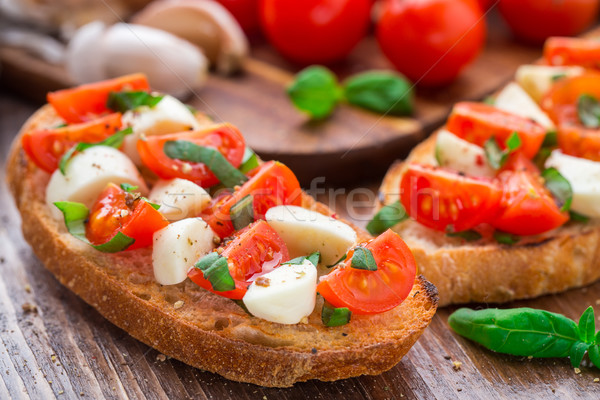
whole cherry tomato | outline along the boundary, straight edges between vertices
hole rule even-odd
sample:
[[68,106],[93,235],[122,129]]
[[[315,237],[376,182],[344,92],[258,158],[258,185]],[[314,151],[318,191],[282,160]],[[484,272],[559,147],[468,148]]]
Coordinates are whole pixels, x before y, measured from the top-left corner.
[[376,36],[383,52],[396,68],[414,82],[426,86],[435,86],[449,83],[476,57],[484,45],[486,33],[485,21],[480,5],[474,0],[388,0],[383,6],[382,15],[377,25]]
[[550,36],[572,36],[579,33],[589,26],[597,17],[600,1],[596,0],[499,0],[499,10],[515,35],[523,40],[534,43],[541,43]]
[[293,61],[302,64],[327,64],[344,58],[365,35],[369,26],[371,1],[366,0],[260,0],[260,19],[263,30],[272,45],[283,55]]
[[259,19],[258,6],[259,0],[216,0],[220,3],[231,13],[240,25],[246,34],[252,34],[258,32],[259,28]]

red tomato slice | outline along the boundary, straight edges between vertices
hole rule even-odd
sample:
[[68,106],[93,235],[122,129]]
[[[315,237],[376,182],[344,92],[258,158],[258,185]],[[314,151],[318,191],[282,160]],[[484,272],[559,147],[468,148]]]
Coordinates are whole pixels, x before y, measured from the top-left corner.
[[227,258],[230,275],[234,278],[236,289],[231,291],[221,292],[214,291],[210,282],[204,278],[202,271],[192,268],[187,275],[192,281],[203,288],[225,297],[233,299],[242,299],[252,281],[262,274],[269,272],[289,260],[288,250],[284,242],[275,231],[264,221],[259,221],[238,232],[232,241],[227,242],[221,255]]
[[544,51],[544,58],[549,65],[561,66],[568,65],[577,65],[592,69],[596,69],[600,68],[600,42],[597,40],[580,38],[564,37],[552,37],[545,40]]
[[327,275],[321,278],[317,291],[331,304],[336,307],[347,307],[352,312],[358,314],[372,314],[384,312],[394,308],[403,302],[410,292],[413,286],[416,274],[416,263],[413,255],[403,240],[395,233],[388,229],[388,230],[373,240],[360,244],[372,252],[377,265],[377,271],[371,271],[352,268],[351,263],[354,250],[350,251],[344,264],[339,266]]
[[122,125],[120,113],[114,113],[99,118],[93,121],[65,126],[60,128],[52,129],[43,129],[30,131],[24,134],[22,138],[22,145],[29,158],[40,168],[50,173],[54,172],[58,167],[61,158],[68,150],[79,142],[96,143],[102,141],[118,131]]
[[202,163],[195,163],[169,158],[163,151],[166,141],[181,140],[189,141],[198,145],[216,148],[235,167],[240,166],[245,150],[245,140],[237,128],[229,124],[219,124],[202,130],[182,132],[164,135],[150,136],[138,141],[137,147],[143,163],[160,177],[164,179],[181,178],[192,181],[205,188],[219,183],[218,178]]
[[253,176],[237,190],[232,194],[226,194],[215,198],[210,207],[203,211],[202,217],[221,238],[229,237],[234,231],[230,215],[230,208],[249,193],[253,195],[254,220],[264,219],[268,209],[278,205],[295,205],[300,206],[302,202],[300,185],[293,172],[285,165],[275,161],[271,161],[263,164],[252,172]]
[[502,192],[496,181],[486,178],[467,177],[454,171],[416,164],[411,164],[403,176],[401,183],[401,202],[411,217],[427,227],[441,231],[452,231],[457,232],[470,229],[484,222],[489,222],[496,217]]
[[569,212],[561,212],[551,194],[545,187],[539,174],[532,173],[530,169],[523,168],[512,171],[504,171],[499,174],[499,179],[503,186],[503,194],[501,202],[502,211],[497,219],[493,220],[492,225],[496,228],[509,233],[519,235],[536,235],[557,228],[569,220]]
[[125,90],[134,91],[149,91],[150,89],[146,76],[144,74],[138,73],[104,81],[82,85],[74,88],[66,89],[48,93],[47,100],[53,107],[60,117],[69,123],[75,123],[89,121],[104,113],[109,112],[106,106],[108,98],[110,92],[116,92]]
[[446,127],[449,131],[470,142],[482,146],[490,137],[495,137],[500,147],[505,148],[506,140],[516,131],[521,140],[521,147],[516,151],[524,154],[531,159],[536,155],[543,142],[546,132],[542,126],[531,120],[496,108],[483,103],[461,102],[455,105],[449,118]]
[[106,189],[102,192],[90,211],[89,220],[86,229],[86,236],[91,243],[97,245],[106,243],[119,232],[120,232],[136,240],[128,249],[129,250],[151,246],[154,232],[164,228],[169,223],[160,212],[156,210],[147,202],[113,184],[109,184]]

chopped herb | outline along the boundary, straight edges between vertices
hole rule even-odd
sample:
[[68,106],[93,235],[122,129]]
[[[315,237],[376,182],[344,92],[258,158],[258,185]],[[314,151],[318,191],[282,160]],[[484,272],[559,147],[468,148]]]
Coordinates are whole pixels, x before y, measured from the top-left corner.
[[542,147],[556,147],[558,144],[557,132],[555,131],[548,131],[545,136],[542,145]]
[[567,77],[568,76],[564,73],[558,73],[560,74],[556,74],[551,77],[551,80],[554,82]]
[[517,150],[522,145],[521,140],[517,133],[513,132],[506,141],[506,149],[502,151],[495,137],[492,137],[484,143],[484,148],[486,156],[491,166],[495,169],[500,169],[506,162],[510,154]]
[[366,228],[369,233],[374,236],[378,235],[397,224],[407,219],[408,215],[399,200],[383,207],[374,215],[372,220],[367,224]]
[[577,101],[577,110],[578,116],[580,120],[583,125],[589,128],[600,128],[600,105],[597,99],[590,95],[586,94],[582,94]]
[[349,309],[345,307],[341,308],[336,308],[326,303],[324,303],[322,310],[321,319],[324,325],[330,327],[342,326],[348,324],[351,318],[352,313]]
[[521,238],[519,236],[505,232],[500,231],[496,230],[493,235],[494,238],[498,243],[507,245],[511,245],[515,244],[519,242]]
[[541,175],[545,182],[545,185],[558,203],[561,211],[569,211],[571,204],[573,195],[572,188],[568,180],[562,176],[558,170],[552,167],[551,167],[544,170]]
[[371,251],[364,247],[359,246],[354,249],[354,253],[352,257],[351,263],[351,267],[356,269],[360,269],[372,271],[377,271],[377,265],[373,255]]
[[570,215],[570,218],[572,221],[586,223],[587,221],[588,223],[590,218],[586,216],[571,210],[569,211]]
[[258,158],[254,151],[246,146],[244,155],[242,161],[242,163],[238,169],[245,174],[249,172],[255,168],[259,166]]
[[347,254],[345,254],[339,258],[336,262],[331,265],[326,266],[327,268],[331,268],[334,267],[343,261],[346,260],[347,256]]
[[200,259],[194,266],[196,268],[202,271],[204,278],[210,282],[213,290],[220,292],[235,290],[235,282],[231,276],[229,270],[227,258],[218,254],[217,252],[212,252]]
[[282,265],[298,265],[303,264],[305,260],[307,260],[312,263],[315,267],[317,267],[319,262],[320,262],[320,252],[316,251],[318,252],[314,252],[307,256],[303,256],[297,257],[286,262],[283,262]]
[[135,191],[139,188],[139,186],[135,186],[128,183],[121,183],[120,185],[121,189],[129,193],[131,193]]
[[250,193],[241,199],[237,202],[231,207],[230,212],[231,220],[235,230],[239,230],[245,227],[254,222],[254,218],[253,197]]
[[109,109],[123,113],[129,110],[133,110],[143,106],[154,107],[162,100],[164,96],[156,96],[144,91],[123,91],[121,92],[110,92],[108,98],[106,105]]
[[506,141],[506,146],[509,152],[513,152],[520,148],[522,144],[522,142],[517,132],[512,132],[511,134]]

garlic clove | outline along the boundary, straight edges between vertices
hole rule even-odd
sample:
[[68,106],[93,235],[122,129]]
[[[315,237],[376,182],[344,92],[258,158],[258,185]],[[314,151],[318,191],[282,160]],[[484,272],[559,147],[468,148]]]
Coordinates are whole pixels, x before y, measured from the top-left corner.
[[65,64],[70,77],[78,84],[93,82],[103,80],[107,78],[105,70],[105,59],[99,50],[106,27],[101,21],[96,21],[87,24],[79,28],[69,43],[67,48]]

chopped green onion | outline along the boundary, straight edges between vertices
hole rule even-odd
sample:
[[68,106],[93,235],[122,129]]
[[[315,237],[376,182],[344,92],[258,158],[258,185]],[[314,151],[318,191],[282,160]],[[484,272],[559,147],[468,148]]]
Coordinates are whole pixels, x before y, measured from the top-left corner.
[[123,91],[121,92],[110,92],[108,98],[106,105],[109,109],[123,113],[129,110],[134,110],[139,107],[143,106],[147,106],[151,108],[155,107],[163,98],[165,96],[156,96],[144,91]]
[[214,174],[220,181],[224,185],[229,188],[233,188],[243,183],[249,179],[246,176],[232,165],[219,151],[213,148],[200,146],[188,141],[180,140],[174,141],[167,141],[163,148],[166,155],[171,158],[205,164]]
[[336,308],[324,303],[322,310],[321,319],[324,325],[329,327],[333,327],[342,326],[348,324],[351,318],[352,313],[349,309],[345,307],[341,308]]
[[238,169],[245,174],[249,172],[255,168],[259,166],[258,158],[254,151],[246,146],[244,155],[242,161],[242,163]]
[[320,252],[317,251],[307,256],[303,256],[297,257],[286,262],[282,263],[282,265],[298,265],[302,264],[306,260],[307,260],[312,263],[315,267],[317,267],[320,260]]
[[351,262],[351,267],[357,269],[362,269],[372,271],[377,271],[377,265],[373,255],[371,251],[364,247],[359,246],[354,249],[354,253]]
[[399,200],[383,207],[374,215],[372,220],[367,224],[366,228],[369,233],[374,236],[378,235],[395,225],[407,219],[408,215]]
[[504,232],[497,230],[496,230],[493,235],[495,240],[499,243],[501,244],[512,245],[520,241],[520,237],[519,236]]
[[123,251],[134,243],[135,239],[129,237],[121,232],[117,232],[117,234],[106,243],[99,245],[94,245],[90,243],[85,234],[85,223],[89,215],[89,210],[84,204],[73,202],[55,202],[54,204],[63,214],[66,226],[69,233],[78,239],[90,245],[101,252],[112,253]]
[[557,201],[561,211],[569,211],[572,201],[573,194],[571,185],[567,179],[563,177],[557,169],[552,167],[544,170],[541,175],[545,182],[545,185]]
[[241,199],[237,202],[231,207],[230,212],[231,220],[235,230],[239,230],[245,227],[254,222],[253,197],[250,193]]
[[213,290],[220,292],[235,290],[235,282],[231,276],[229,270],[227,259],[216,252],[212,252],[202,258],[196,263],[194,267],[201,270],[203,273],[204,278],[210,282]]

